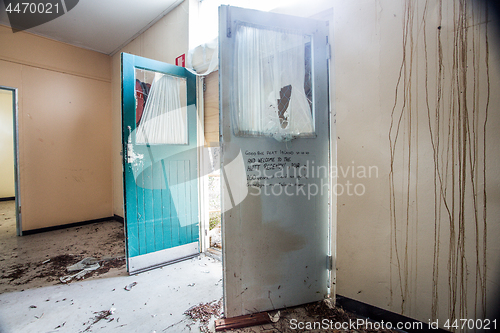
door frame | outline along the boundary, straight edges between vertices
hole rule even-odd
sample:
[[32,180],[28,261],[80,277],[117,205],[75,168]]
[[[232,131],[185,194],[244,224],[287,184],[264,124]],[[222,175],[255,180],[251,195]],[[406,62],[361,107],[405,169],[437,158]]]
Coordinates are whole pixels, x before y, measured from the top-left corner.
[[15,197],[16,219],[16,232],[17,236],[22,236],[22,220],[21,209],[20,186],[20,179],[19,146],[19,125],[18,92],[18,88],[9,87],[0,85],[0,90],[7,90],[12,92],[12,100],[13,122],[13,131],[14,153],[14,168],[15,190]]
[[197,139],[198,144],[197,148],[198,158],[198,195],[199,225],[199,231],[200,235],[199,240],[199,248],[201,253],[206,252],[208,248],[210,248],[208,232],[209,230],[209,218],[208,209],[209,205],[208,186],[208,176],[206,170],[207,157],[205,143],[205,116],[204,112],[205,76],[196,75],[197,91],[196,90],[197,99]]

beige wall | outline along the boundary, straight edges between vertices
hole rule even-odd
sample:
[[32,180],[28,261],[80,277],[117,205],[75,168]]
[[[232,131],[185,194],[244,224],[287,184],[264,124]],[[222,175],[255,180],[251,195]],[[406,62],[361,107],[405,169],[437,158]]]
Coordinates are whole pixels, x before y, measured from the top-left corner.
[[118,52],[112,58],[112,84],[113,136],[112,140],[113,144],[112,152],[113,168],[113,214],[123,217],[123,189],[122,158],[121,154],[122,148],[121,136],[122,131],[121,116],[121,95],[120,58],[122,52],[128,53],[172,64],[175,64],[175,59],[188,51],[189,9],[190,11],[189,1],[185,1],[160,20],[154,25]]
[[14,167],[13,118],[13,92],[9,90],[0,89],[0,198],[7,198],[15,196],[15,180]]
[[[497,111],[500,104],[499,91],[499,51],[495,32],[491,23],[489,27],[489,59],[485,60],[486,44],[484,8],[475,8],[475,20],[467,19],[467,30],[454,25],[458,21],[459,1],[445,0],[440,8],[438,1],[421,1],[339,1],[334,1],[334,44],[335,92],[334,106],[337,116],[338,170],[355,167],[356,173],[338,177],[338,184],[363,184],[366,191],[362,196],[343,194],[338,196],[337,293],[427,322],[430,318],[439,318],[441,326],[447,318],[482,318],[485,294],[489,306],[498,299],[499,266],[500,202],[498,165],[500,161],[500,115]],[[364,178],[358,167],[377,167],[370,178]],[[488,85],[491,92],[486,134],[483,129],[488,101]],[[442,68],[439,64],[439,32],[441,36]],[[486,200],[483,193],[484,182],[487,195],[486,218],[483,211]],[[458,62],[453,62],[454,53],[460,57]],[[486,142],[485,162],[483,138]],[[483,232],[487,225],[487,240]]]
[[29,230],[112,216],[111,141],[111,65],[109,56],[75,47],[24,32],[13,33],[6,27],[0,26],[0,45],[9,45],[0,49],[0,85],[18,88],[19,108],[20,192],[22,208],[22,229]]

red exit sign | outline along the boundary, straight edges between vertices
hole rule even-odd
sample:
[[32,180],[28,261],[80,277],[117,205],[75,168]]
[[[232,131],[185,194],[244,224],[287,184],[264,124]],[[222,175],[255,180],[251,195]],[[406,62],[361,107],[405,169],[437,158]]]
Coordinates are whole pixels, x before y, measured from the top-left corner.
[[185,54],[182,54],[182,55],[176,58],[176,66],[183,67],[185,67]]

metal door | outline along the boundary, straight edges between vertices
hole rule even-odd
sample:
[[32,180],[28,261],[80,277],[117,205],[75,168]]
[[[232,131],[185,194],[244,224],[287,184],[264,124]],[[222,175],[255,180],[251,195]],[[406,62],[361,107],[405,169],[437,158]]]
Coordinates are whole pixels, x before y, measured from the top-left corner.
[[[124,183],[124,201],[127,263],[129,274],[132,274],[190,257],[198,254],[199,226],[198,201],[197,164],[196,84],[195,77],[184,68],[137,56],[122,53],[122,128]],[[180,104],[169,109],[163,106],[171,100]]]
[[[330,183],[329,170],[329,123],[327,45],[327,23],[325,22],[221,5],[219,14],[220,76],[221,135],[223,183],[222,206],[224,284],[225,314],[229,317],[294,306],[323,299],[329,293],[330,259],[330,227],[329,204]],[[239,132],[235,127],[235,114],[250,106],[242,102],[246,95],[255,93],[255,89],[246,91],[235,91],[238,81],[237,69],[247,64],[239,61],[238,29],[243,26],[303,35],[305,46],[301,50],[306,52],[304,82],[308,81],[308,87],[295,86],[291,92],[283,92],[286,87],[282,88],[279,95],[282,99],[300,89],[304,89],[310,104],[314,131],[303,135],[297,135],[291,141],[284,136],[284,142],[251,131]],[[238,103],[234,101],[235,96],[242,96]],[[280,117],[285,113],[276,107]],[[270,103],[276,102],[276,98],[269,98]],[[270,56],[266,61],[273,61]]]

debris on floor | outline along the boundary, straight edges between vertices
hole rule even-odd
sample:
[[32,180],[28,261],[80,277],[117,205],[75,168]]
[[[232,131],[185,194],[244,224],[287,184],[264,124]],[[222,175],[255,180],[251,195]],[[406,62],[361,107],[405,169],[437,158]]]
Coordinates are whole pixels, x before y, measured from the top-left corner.
[[65,321],[63,324],[59,325],[58,326],[54,328],[56,330],[60,328],[65,327],[63,326],[67,323]]
[[[102,332],[115,332],[120,333],[129,332],[188,333],[191,326],[192,333],[199,332],[197,323],[183,313],[194,305],[219,300],[222,296],[222,287],[217,288],[213,286],[222,276],[222,263],[203,256],[201,261],[197,258],[190,259],[142,273],[131,275],[126,274],[109,278],[76,280],[68,284],[62,284],[58,281],[57,285],[4,294],[0,294],[0,332],[18,333],[47,332],[93,333]],[[199,263],[206,263],[211,274],[201,273]],[[138,282],[130,292],[122,289],[134,282]],[[112,314],[106,317],[107,313],[99,316],[102,310],[109,310]],[[66,266],[74,264],[84,258],[80,257]],[[187,283],[195,283],[195,287],[187,287]],[[104,318],[93,324],[99,317]],[[110,262],[104,261],[104,267]],[[37,308],[29,308],[32,304]],[[92,255],[96,258],[105,258]],[[54,329],[60,325],[60,329]],[[36,262],[41,263],[43,259]]]
[[275,323],[279,321],[280,317],[280,311],[275,312],[277,313],[272,314],[270,313],[268,314],[271,321],[271,322]]
[[[312,325],[315,323],[323,323],[323,320],[327,320],[329,324],[335,327],[335,323],[340,323],[339,327],[343,323],[356,322],[359,318],[354,314],[346,311],[341,308],[334,305],[331,299],[326,299],[322,301],[305,305],[267,313],[259,313],[268,317],[268,323],[254,326],[235,328],[227,330],[221,325],[221,321],[222,313],[216,315],[214,310],[213,316],[219,324],[217,327],[223,331],[234,333],[276,332],[289,333],[299,332],[318,333],[326,332],[324,328],[315,329]],[[195,321],[200,320],[200,332],[213,332],[214,328],[208,324],[212,318],[212,314],[207,306],[214,303],[201,304],[192,308],[186,312]],[[394,333],[397,331],[391,330],[370,329],[363,326],[359,327],[355,330],[345,329],[334,329],[330,331],[341,333],[350,333],[354,332],[361,333],[370,333],[379,332]],[[298,328],[297,323],[305,323],[304,327]],[[307,323],[311,323],[311,327],[306,327]],[[203,317],[204,320],[198,319]],[[220,303],[222,306],[222,299]]]
[[[320,320],[326,319],[334,323],[339,323],[356,322],[360,317],[337,306],[329,299],[325,299],[324,301],[310,304],[305,306],[306,315],[312,318]],[[362,326],[364,327],[357,327],[356,331],[360,333],[373,333],[378,332],[395,333],[396,331],[388,329],[372,329]],[[340,332],[352,332],[349,330],[340,330]],[[372,321],[368,319],[365,320],[372,322]],[[313,330],[312,332],[317,332]]]
[[222,299],[206,303],[201,303],[197,305],[192,307],[184,312],[184,314],[194,321],[199,321],[199,327],[201,332],[210,332],[209,326],[211,322],[221,317],[222,313]]
[[84,278],[85,275],[91,271],[96,269],[100,267],[99,266],[97,263],[97,266],[96,266],[89,268],[84,269],[81,271],[77,273],[72,275],[67,275],[59,278],[62,283],[67,283],[74,279],[75,279],[79,280]]
[[97,315],[88,322],[83,324],[87,328],[79,333],[90,331],[93,325],[97,324],[99,321],[103,320],[107,320],[108,323],[114,320],[114,318],[108,318],[113,314],[114,310],[113,308],[111,309],[93,313]]
[[100,267],[98,259],[91,257],[87,257],[72,265],[67,267],[68,272],[76,271],[80,271],[86,269],[96,269]]
[[77,263],[67,267],[67,271],[70,272],[79,271],[78,273],[71,275],[67,275],[59,278],[62,283],[67,283],[74,279],[83,279],[86,274],[99,268],[100,268],[99,261],[98,259],[91,257],[87,257]]
[[133,287],[137,285],[137,282],[134,282],[130,284],[124,287],[124,288],[126,291],[130,291]]
[[[86,257],[100,258],[100,268],[86,273],[85,278],[108,277],[126,275],[125,246],[123,223],[113,220],[28,235],[20,237],[16,235],[16,220],[13,218],[0,224],[0,294],[63,283],[58,278],[67,275],[75,274],[66,270],[67,266],[74,265]],[[9,216],[15,216],[15,203],[10,202],[0,202],[0,212]]]
[[[95,263],[91,265],[81,265],[82,260],[80,255],[64,254],[66,255],[59,255],[38,263],[15,264],[9,267],[3,268],[0,272],[0,282],[13,286],[22,286],[28,284],[33,281],[38,280],[43,284],[67,283],[74,279],[80,279],[84,277],[97,276],[107,273],[112,268],[125,269],[125,261],[124,257],[120,257],[106,260],[99,260]],[[77,267],[85,267],[76,274],[65,275],[69,272],[74,272]]]

